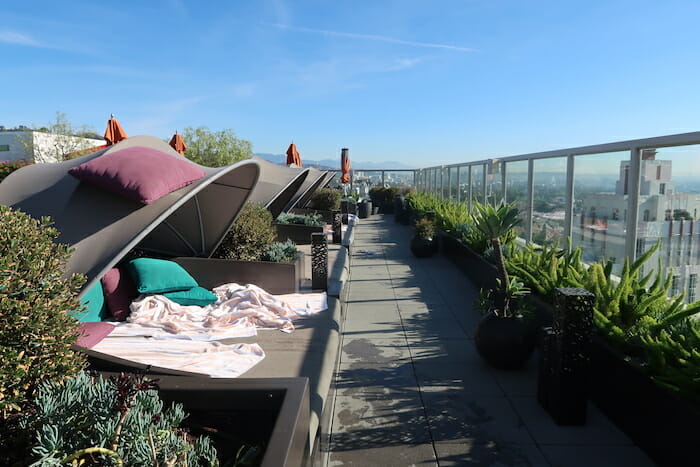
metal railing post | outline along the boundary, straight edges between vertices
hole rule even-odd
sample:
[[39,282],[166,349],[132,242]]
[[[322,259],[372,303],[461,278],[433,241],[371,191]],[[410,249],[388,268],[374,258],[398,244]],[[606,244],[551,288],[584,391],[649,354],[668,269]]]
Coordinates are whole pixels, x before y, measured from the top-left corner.
[[642,151],[637,147],[630,149],[630,165],[628,182],[628,196],[625,243],[625,248],[626,256],[631,259],[635,259],[636,251],[637,230],[641,171],[641,159]]
[[[565,211],[564,234],[564,239],[572,237],[573,218],[574,192],[574,170],[575,160],[573,155],[567,155],[567,162],[566,186],[565,201]],[[571,248],[573,248],[573,242],[570,242]],[[563,248],[563,244],[558,246]]]
[[526,208],[527,212],[525,226],[526,242],[528,243],[532,242],[532,235],[534,200],[534,159],[528,159],[527,193]]

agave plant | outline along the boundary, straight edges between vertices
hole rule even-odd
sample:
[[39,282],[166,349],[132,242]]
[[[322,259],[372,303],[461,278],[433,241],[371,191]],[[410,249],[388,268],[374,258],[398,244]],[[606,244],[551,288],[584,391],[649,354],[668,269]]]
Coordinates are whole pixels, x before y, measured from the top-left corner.
[[509,315],[509,301],[506,297],[506,289],[511,283],[505,264],[505,260],[500,238],[506,234],[521,223],[515,203],[508,204],[502,201],[496,206],[488,204],[475,203],[472,218],[473,228],[480,232],[489,242],[493,249],[495,262],[497,268],[498,280],[500,290],[495,295],[494,299],[496,308],[500,309],[504,317]]

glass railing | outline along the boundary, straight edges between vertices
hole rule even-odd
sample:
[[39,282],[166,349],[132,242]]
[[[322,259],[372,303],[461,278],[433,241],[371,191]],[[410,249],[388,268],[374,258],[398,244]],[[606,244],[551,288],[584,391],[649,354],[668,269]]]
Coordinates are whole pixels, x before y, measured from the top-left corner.
[[698,276],[700,269],[700,132],[688,133],[537,153],[420,169],[415,171],[414,185],[420,191],[463,202],[468,210],[473,201],[485,202],[512,201],[519,207],[524,222],[518,233],[525,241],[566,247],[568,237],[573,247],[581,247],[587,262],[605,259],[613,261],[615,272],[620,270],[625,258],[636,258],[660,241],[662,246],[647,265],[657,266],[659,259],[668,274],[672,275],[672,294],[685,293],[687,302],[698,300]]

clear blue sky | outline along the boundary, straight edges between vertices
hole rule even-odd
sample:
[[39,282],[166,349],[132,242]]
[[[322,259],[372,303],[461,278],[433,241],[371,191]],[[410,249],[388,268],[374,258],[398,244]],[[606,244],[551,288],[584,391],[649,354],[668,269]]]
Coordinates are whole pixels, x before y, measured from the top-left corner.
[[349,147],[353,160],[403,160],[419,167],[561,148],[700,130],[700,1],[625,1],[373,0],[125,1],[63,1],[4,2],[0,10],[0,125],[44,125],[60,110],[76,125],[88,124],[101,133],[110,114],[115,113],[129,135],[149,134],[165,138],[184,126],[207,126],[213,130],[233,128],[239,137],[252,141],[256,152],[283,153],[293,139],[305,159],[339,157],[340,147]]

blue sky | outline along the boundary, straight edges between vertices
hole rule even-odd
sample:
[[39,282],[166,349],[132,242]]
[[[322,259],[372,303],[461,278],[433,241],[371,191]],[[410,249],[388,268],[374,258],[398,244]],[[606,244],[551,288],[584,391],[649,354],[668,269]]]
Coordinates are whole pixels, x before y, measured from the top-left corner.
[[207,126],[214,130],[233,128],[238,136],[252,142],[256,152],[283,153],[293,139],[304,159],[338,158],[342,147],[349,147],[353,160],[403,160],[418,167],[700,130],[700,37],[698,1],[604,1],[394,0],[313,1],[297,0],[203,1],[163,0],[106,2],[62,1],[5,2],[0,9],[0,125],[45,125],[60,110],[76,125],[88,124],[101,133],[111,112],[115,114],[129,135],[149,134],[165,138],[186,126]]

